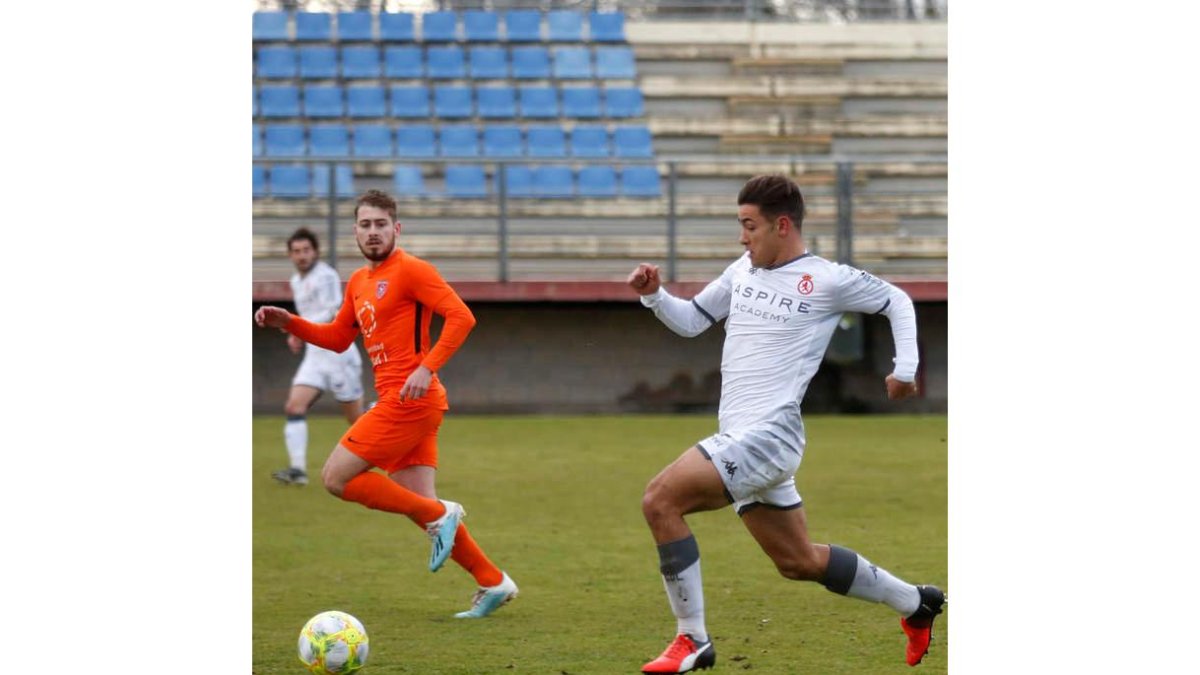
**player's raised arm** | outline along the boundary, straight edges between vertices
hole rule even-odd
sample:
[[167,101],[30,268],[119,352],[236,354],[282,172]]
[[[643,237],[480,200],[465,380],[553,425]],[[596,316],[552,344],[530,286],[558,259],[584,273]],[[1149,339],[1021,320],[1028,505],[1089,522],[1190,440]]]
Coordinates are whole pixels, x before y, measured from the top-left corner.
[[713,281],[689,302],[671,295],[661,285],[658,267],[643,262],[629,276],[627,282],[641,296],[640,300],[643,305],[652,309],[656,317],[675,333],[685,337],[695,337],[728,315],[731,292],[728,269],[717,279]]
[[306,342],[331,351],[343,352],[352,345],[357,333],[353,311],[353,301],[346,297],[331,323],[315,323],[283,310],[287,320],[280,327]]

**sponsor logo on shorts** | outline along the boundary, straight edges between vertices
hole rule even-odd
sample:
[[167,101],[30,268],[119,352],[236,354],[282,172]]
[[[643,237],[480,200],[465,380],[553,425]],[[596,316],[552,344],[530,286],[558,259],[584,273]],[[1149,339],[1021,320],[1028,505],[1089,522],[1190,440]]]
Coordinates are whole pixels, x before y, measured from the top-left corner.
[[731,461],[732,460],[723,459],[722,462],[724,464],[725,470],[728,476],[732,478],[736,472],[738,468],[735,462]]

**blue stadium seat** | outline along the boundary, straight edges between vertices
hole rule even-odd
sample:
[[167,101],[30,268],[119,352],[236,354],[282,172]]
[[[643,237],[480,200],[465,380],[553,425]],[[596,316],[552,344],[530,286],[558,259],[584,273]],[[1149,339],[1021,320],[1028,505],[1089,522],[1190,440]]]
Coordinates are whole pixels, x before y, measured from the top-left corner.
[[527,157],[554,158],[566,157],[565,140],[563,129],[557,126],[545,126],[541,127],[530,127],[527,131]]
[[349,133],[345,126],[339,125],[318,125],[309,127],[309,155],[316,157],[342,157],[350,155]]
[[393,179],[394,191],[397,197],[425,196],[426,192],[422,173],[419,166],[411,165],[396,165]]
[[295,15],[296,41],[330,41],[332,37],[332,15],[324,12],[297,12]]
[[[533,171],[531,167],[524,165],[505,165],[503,170],[506,192],[509,197],[524,198],[535,196],[533,184]],[[497,188],[498,192],[500,187],[498,182]]]
[[483,153],[485,157],[504,158],[513,158],[523,156],[522,141],[522,133],[520,128],[515,126],[490,126],[483,129]]
[[596,78],[601,79],[632,79],[636,77],[636,68],[634,55],[632,49],[628,47],[596,47]]
[[640,89],[635,87],[626,87],[614,88],[610,87],[605,90],[605,100],[606,116],[615,118],[640,117],[644,115],[644,103],[642,94]]
[[606,158],[610,156],[608,133],[605,127],[594,125],[578,125],[571,131],[570,138],[571,156],[581,158]]
[[546,79],[550,77],[551,71],[549,51],[544,47],[512,47],[512,76],[517,79]]
[[460,79],[465,78],[466,74],[463,51],[459,46],[443,46],[441,47],[429,47],[427,54],[427,70],[429,78],[442,79]]
[[516,117],[516,110],[515,91],[512,87],[502,86],[500,87],[478,87],[476,91],[478,114],[481,118],[492,119],[506,119]]
[[299,73],[301,78],[308,79],[332,79],[337,77],[338,69],[337,48],[327,45],[307,46],[299,48]]
[[300,117],[300,104],[298,87],[290,85],[266,85],[260,88],[260,107],[262,116],[270,118]]
[[626,38],[624,30],[625,15],[621,12],[601,12],[591,11],[589,15],[590,38],[592,42],[625,42]]
[[256,73],[259,78],[276,79],[296,77],[297,71],[296,52],[291,46],[265,46],[258,49],[258,55]]
[[346,101],[347,115],[352,118],[381,118],[387,116],[387,108],[385,92],[383,86],[347,86],[346,91]]
[[474,79],[498,79],[507,78],[509,74],[507,51],[504,47],[486,46],[474,46],[469,48],[468,57],[470,77]]
[[[262,132],[261,126],[257,124],[253,124],[253,146],[252,155],[256,157],[261,156],[263,151]],[[518,142],[519,140],[519,134],[518,136]]]
[[312,118],[340,118],[345,114],[342,88],[337,85],[307,85],[304,89],[304,116]]
[[345,79],[375,79],[380,77],[381,73],[380,55],[377,47],[373,45],[364,46],[360,45],[342,47],[342,74]]
[[277,165],[271,168],[269,175],[270,194],[275,197],[292,198],[308,198],[311,194],[311,176],[308,166]]
[[288,24],[289,20],[289,12],[281,11],[267,11],[265,12],[254,12],[253,17],[252,40],[257,41],[282,41],[290,39]]
[[259,108],[259,92],[256,87],[252,89],[252,93],[253,99],[252,106],[253,110],[252,114],[254,118],[258,118],[260,113]]
[[504,13],[506,30],[506,39],[510,42],[538,42],[542,41],[541,30],[541,12],[537,10],[509,10]]
[[661,195],[660,180],[657,168],[650,166],[633,166],[622,169],[620,179],[620,191],[623,196],[642,197],[657,197]]
[[353,131],[353,154],[358,157],[389,157],[393,155],[392,134],[391,130],[387,125],[379,124],[357,125]]
[[397,143],[397,154],[406,157],[422,157],[431,158],[437,156],[436,147],[435,132],[431,126],[422,124],[398,128],[396,133]]
[[518,89],[521,116],[528,118],[555,118],[559,116],[559,111],[556,91],[553,87],[533,86],[523,86]]
[[615,169],[610,166],[587,166],[580,169],[578,176],[578,192],[580,196],[593,197],[617,197],[617,179]]
[[428,42],[452,42],[458,40],[457,21],[457,14],[452,11],[436,11],[423,14],[422,20],[422,40]]
[[[334,172],[334,185],[335,193],[338,198],[353,198],[356,194],[353,183],[353,172],[351,166],[347,164],[336,164]],[[314,196],[321,198],[327,197],[329,193],[329,165],[319,164],[312,168],[312,183]]]
[[472,88],[464,86],[434,86],[434,116],[442,118],[450,119],[459,118],[469,118],[473,116]]
[[374,41],[373,14],[368,11],[342,11],[337,13],[337,30],[338,40],[343,42],[352,41]]
[[444,157],[479,157],[478,130],[472,125],[442,125],[440,132],[440,155]]
[[410,45],[408,46],[389,46],[384,49],[385,76],[390,79],[407,79],[422,78],[426,75],[421,47]]
[[590,49],[586,47],[564,47],[556,50],[554,56],[554,64],[553,71],[554,77],[561,79],[592,79],[594,75]]
[[648,128],[644,126],[631,126],[627,127],[617,127],[614,131],[613,136],[614,156],[620,158],[646,158],[653,157],[652,140],[651,134]]
[[562,92],[562,108],[564,117],[573,118],[598,118],[602,116],[599,89],[595,87],[563,87]]
[[380,12],[379,17],[379,28],[380,40],[386,42],[411,42],[415,41],[414,15],[410,13]]
[[266,197],[268,193],[267,186],[267,172],[265,167],[255,163],[252,168],[253,182],[252,197],[257,198]]
[[481,198],[487,196],[487,181],[483,167],[475,165],[467,166],[447,166],[445,174],[445,181],[446,193],[452,197],[467,198]]
[[464,36],[467,42],[494,42],[499,40],[499,18],[497,13],[493,11],[475,10],[468,10],[463,13]]
[[391,90],[391,115],[398,118],[426,118],[430,116],[430,103],[428,89],[424,86],[392,85]]
[[303,126],[298,124],[270,124],[265,126],[265,155],[269,157],[301,157],[307,154],[306,150],[305,131]]
[[537,196],[551,198],[564,198],[574,196],[574,177],[570,167],[563,165],[538,166],[534,170],[534,191]]
[[583,16],[580,12],[572,10],[555,10],[547,13],[548,40],[552,42],[578,42],[582,41]]

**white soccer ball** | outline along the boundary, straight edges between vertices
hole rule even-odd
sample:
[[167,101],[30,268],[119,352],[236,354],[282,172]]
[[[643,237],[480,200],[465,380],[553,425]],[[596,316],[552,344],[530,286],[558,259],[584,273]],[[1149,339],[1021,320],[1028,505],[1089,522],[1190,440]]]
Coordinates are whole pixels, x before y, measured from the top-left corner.
[[298,647],[300,659],[308,670],[317,675],[344,675],[358,671],[366,664],[369,649],[367,633],[362,623],[356,617],[344,612],[332,610],[320,613],[310,619],[300,632]]

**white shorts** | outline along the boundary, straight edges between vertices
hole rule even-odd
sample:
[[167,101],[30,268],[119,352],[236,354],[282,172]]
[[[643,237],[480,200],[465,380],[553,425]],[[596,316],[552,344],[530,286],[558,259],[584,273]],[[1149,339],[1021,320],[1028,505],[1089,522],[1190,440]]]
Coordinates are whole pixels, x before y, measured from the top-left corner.
[[716,434],[697,442],[697,447],[717,468],[729,499],[735,506],[739,515],[758,504],[780,509],[800,508],[803,502],[796,488],[794,476],[800,465],[805,445],[805,436],[798,406],[788,406],[779,410],[763,421],[747,426]]
[[292,385],[303,385],[330,392],[338,402],[351,402],[362,398],[364,392],[362,382],[362,362],[356,346],[352,344],[344,353],[338,353],[306,345],[304,358],[292,381]]

